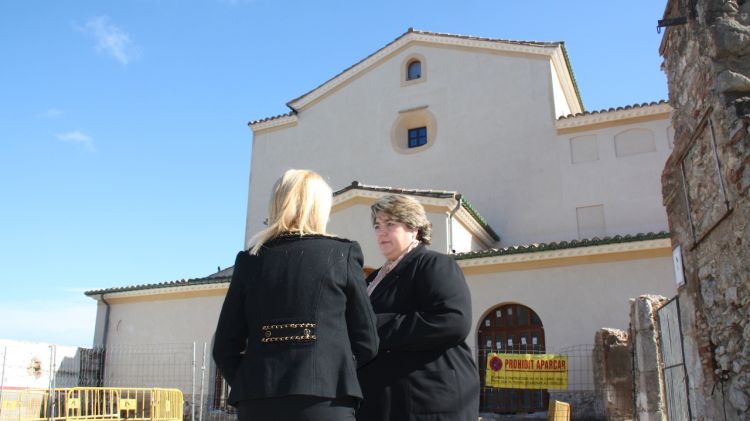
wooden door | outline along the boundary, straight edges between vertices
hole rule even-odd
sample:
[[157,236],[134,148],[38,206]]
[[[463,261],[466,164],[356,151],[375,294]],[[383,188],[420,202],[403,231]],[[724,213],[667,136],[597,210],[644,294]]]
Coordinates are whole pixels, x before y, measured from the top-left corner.
[[478,364],[482,386],[480,400],[480,412],[486,412],[504,414],[543,411],[547,409],[549,398],[548,390],[514,389],[506,389],[492,388],[484,386],[485,371],[487,364],[486,357],[491,352],[525,354],[545,354],[545,341],[543,325],[537,314],[531,308],[518,304],[506,304],[493,308],[481,322],[478,332]]

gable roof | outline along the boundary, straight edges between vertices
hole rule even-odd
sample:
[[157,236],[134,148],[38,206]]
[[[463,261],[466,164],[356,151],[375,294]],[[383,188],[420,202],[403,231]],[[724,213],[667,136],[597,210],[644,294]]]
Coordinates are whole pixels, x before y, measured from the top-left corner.
[[354,181],[349,185],[333,193],[334,198],[339,197],[348,192],[355,190],[367,191],[388,194],[399,194],[429,198],[446,199],[453,199],[460,203],[460,209],[464,210],[469,217],[495,242],[500,241],[500,237],[494,230],[465,197],[461,194],[455,191],[428,190],[426,189],[411,189],[366,185],[360,184],[358,181]]
[[266,128],[274,124],[268,124],[280,119],[293,120],[297,118],[293,116],[308,105],[332,91],[336,88],[369,69],[384,59],[400,50],[409,44],[417,42],[435,45],[452,46],[459,46],[497,51],[541,55],[550,57],[558,72],[561,77],[567,76],[568,86],[572,87],[571,91],[565,93],[569,101],[575,101],[582,112],[584,108],[580,93],[565,46],[563,42],[545,42],[512,40],[416,30],[410,27],[407,31],[383,47],[304,94],[287,102],[287,106],[291,109],[291,113],[250,121],[247,125],[256,130]]

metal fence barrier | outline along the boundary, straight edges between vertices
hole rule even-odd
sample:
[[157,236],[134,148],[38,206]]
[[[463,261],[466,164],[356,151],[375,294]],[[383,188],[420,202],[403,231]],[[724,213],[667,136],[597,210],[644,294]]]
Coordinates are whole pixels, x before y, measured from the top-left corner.
[[7,421],[120,420],[145,421],[183,421],[183,394],[179,389],[140,388],[74,387],[74,388],[42,389],[22,389],[10,396],[6,396],[3,400],[0,420]]

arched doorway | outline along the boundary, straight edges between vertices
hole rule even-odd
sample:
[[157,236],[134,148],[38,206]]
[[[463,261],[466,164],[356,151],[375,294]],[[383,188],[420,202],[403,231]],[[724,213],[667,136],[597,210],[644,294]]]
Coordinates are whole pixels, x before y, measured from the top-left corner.
[[548,390],[510,389],[501,389],[485,387],[484,383],[485,371],[487,364],[486,358],[489,352],[527,354],[540,354],[545,353],[545,338],[543,325],[538,315],[530,308],[520,304],[504,304],[496,307],[487,313],[481,321],[477,331],[478,339],[478,363],[482,385],[480,400],[480,411],[501,414],[543,411],[547,409],[549,398]]

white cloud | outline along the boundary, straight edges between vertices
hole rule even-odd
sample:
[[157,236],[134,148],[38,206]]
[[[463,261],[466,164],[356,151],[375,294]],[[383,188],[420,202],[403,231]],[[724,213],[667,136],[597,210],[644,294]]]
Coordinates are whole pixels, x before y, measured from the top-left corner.
[[137,53],[137,48],[128,34],[119,27],[110,21],[107,16],[99,16],[91,19],[86,23],[82,29],[86,32],[93,35],[97,42],[96,50],[109,55],[125,66],[134,58]]
[[66,133],[58,134],[57,138],[62,141],[83,145],[87,150],[94,151],[93,138],[86,134],[79,131],[72,131]]
[[64,114],[64,111],[56,108],[51,108],[40,114],[40,117],[49,118],[55,118],[60,116]]

